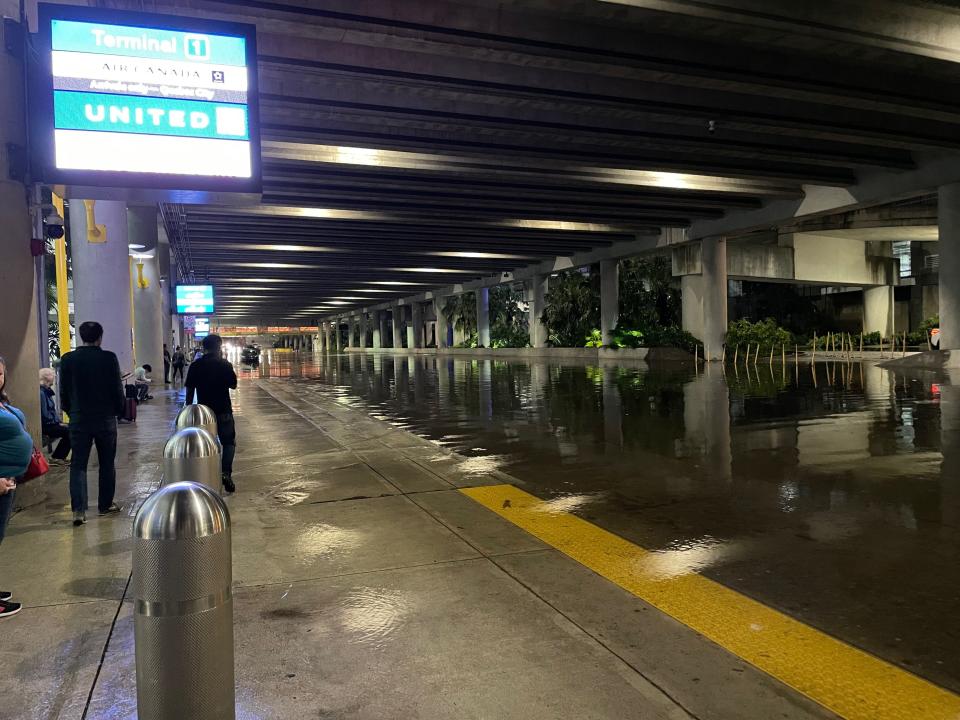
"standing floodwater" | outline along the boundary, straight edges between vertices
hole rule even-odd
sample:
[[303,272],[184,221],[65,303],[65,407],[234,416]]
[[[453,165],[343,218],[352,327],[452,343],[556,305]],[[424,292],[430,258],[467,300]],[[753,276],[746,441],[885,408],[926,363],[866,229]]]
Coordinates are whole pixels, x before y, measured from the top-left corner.
[[496,469],[512,475],[529,491],[659,554],[658,567],[666,577],[696,571],[952,689],[960,691],[960,471],[950,455],[960,449],[960,402],[940,377],[892,373],[867,363],[737,367],[626,367],[423,356],[356,354],[305,359],[279,355],[265,361],[261,374],[298,378],[303,392],[329,394],[465,457],[464,467],[482,475]]

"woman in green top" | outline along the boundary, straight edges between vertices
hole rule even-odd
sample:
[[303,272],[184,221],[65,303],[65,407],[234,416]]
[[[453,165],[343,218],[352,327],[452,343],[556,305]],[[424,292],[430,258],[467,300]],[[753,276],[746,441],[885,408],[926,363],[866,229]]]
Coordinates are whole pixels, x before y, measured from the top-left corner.
[[[33,440],[25,428],[25,418],[22,412],[11,405],[5,391],[6,362],[0,356],[0,542],[2,542],[6,526],[12,511],[16,485],[16,479],[24,474],[30,462],[33,448]],[[0,590],[0,619],[14,615],[21,609],[21,604],[11,602],[12,593]]]

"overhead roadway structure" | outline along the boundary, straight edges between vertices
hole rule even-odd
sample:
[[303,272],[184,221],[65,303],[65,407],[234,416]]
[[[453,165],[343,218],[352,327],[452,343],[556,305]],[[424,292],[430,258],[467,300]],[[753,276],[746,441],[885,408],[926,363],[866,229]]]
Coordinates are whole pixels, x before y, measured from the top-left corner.
[[[589,256],[608,247],[656,246],[662,228],[688,228],[687,239],[771,228],[795,218],[912,197],[960,179],[960,104],[956,69],[959,11],[932,3],[860,0],[816,6],[816,18],[793,2],[691,2],[684,0],[473,2],[328,0],[309,2],[155,0],[149,9],[257,24],[265,190],[260,207],[169,206],[163,209],[184,272],[218,285],[218,309],[232,320],[280,321],[382,302],[434,287],[489,277],[561,256]],[[138,10],[140,1],[97,3]]]

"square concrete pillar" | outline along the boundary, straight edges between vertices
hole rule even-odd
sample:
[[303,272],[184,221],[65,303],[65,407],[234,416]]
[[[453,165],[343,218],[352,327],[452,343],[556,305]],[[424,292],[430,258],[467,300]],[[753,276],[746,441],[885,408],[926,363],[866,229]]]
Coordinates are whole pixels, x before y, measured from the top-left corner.
[[368,318],[366,312],[361,312],[359,319],[359,331],[360,335],[359,340],[359,347],[362,349],[369,347],[368,342]]
[[410,322],[407,328],[408,348],[423,348],[423,328],[422,307],[419,302],[414,302],[410,307]]
[[485,348],[490,348],[489,300],[489,288],[479,288],[476,292],[476,308],[478,335],[478,346]]
[[392,345],[395,350],[403,347],[403,306],[397,306],[391,309],[392,335]]
[[446,301],[446,297],[434,297],[434,308],[436,319],[436,332],[437,348],[446,348],[450,346],[449,328],[450,324],[443,310]]
[[619,269],[617,260],[605,260],[600,262],[601,287],[600,291],[601,305],[601,326],[602,342],[604,346],[612,346],[614,333],[617,326],[619,307]]
[[894,288],[890,286],[864,288],[863,295],[863,333],[879,332],[882,338],[890,338],[894,332]]
[[545,298],[548,288],[549,275],[535,275],[531,280],[530,290],[528,323],[531,347],[540,348],[547,346],[547,329],[540,319],[546,304]]
[[683,275],[681,281],[682,327],[703,342],[705,359],[721,360],[727,324],[727,276],[725,239],[715,237],[702,239],[700,249],[700,274]]
[[356,318],[352,316],[348,317],[346,322],[347,326],[347,349],[352,349],[355,345],[355,336]]
[[940,187],[938,196],[939,250],[939,288],[940,348],[945,350],[960,349],[960,183]]
[[381,349],[383,346],[385,323],[384,315],[383,311],[377,310],[372,314],[373,324],[373,336],[372,341],[374,349]]

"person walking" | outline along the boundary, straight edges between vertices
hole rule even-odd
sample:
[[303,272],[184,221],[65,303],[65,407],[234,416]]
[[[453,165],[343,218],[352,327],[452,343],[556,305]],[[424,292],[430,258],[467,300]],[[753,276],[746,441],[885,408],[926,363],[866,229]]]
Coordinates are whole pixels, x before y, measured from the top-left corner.
[[73,453],[70,472],[70,490],[74,527],[86,523],[86,511],[88,507],[87,468],[92,446],[96,445],[99,464],[98,510],[101,515],[118,513],[123,509],[114,500],[116,485],[115,459],[117,446],[117,417],[123,414],[125,402],[118,359],[114,353],[100,349],[104,328],[97,322],[88,321],[80,324],[79,331],[83,346],[65,354],[61,361],[61,406],[70,418],[70,436]]
[[164,376],[164,383],[169,385],[170,381],[171,354],[166,344],[163,344],[163,354]]
[[53,387],[56,381],[56,376],[53,368],[41,368],[39,372],[41,417],[42,423],[42,433],[45,437],[59,440],[52,454],[52,459],[58,461],[64,461],[70,453],[71,447],[68,426],[62,423],[60,414],[57,409]]
[[[21,411],[11,405],[5,391],[6,363],[0,356],[0,544],[3,540],[6,527],[12,513],[16,488],[16,479],[24,474],[29,466],[33,451],[33,440],[25,428],[25,416]],[[12,593],[8,591],[0,591],[0,619],[14,615],[20,611],[22,605],[12,601]]]
[[175,384],[178,374],[182,383],[184,379],[184,369],[186,365],[186,357],[181,347],[182,346],[177,346],[172,356],[173,376],[173,381]]
[[237,388],[237,377],[232,364],[221,356],[222,340],[219,335],[211,334],[204,338],[202,342],[204,354],[190,365],[185,383],[186,392],[185,397],[186,404],[192,404],[195,392],[197,402],[210,408],[217,415],[217,432],[222,448],[222,483],[226,492],[231,493],[235,492],[235,485],[232,479],[233,461],[236,450],[236,433],[229,390]]

